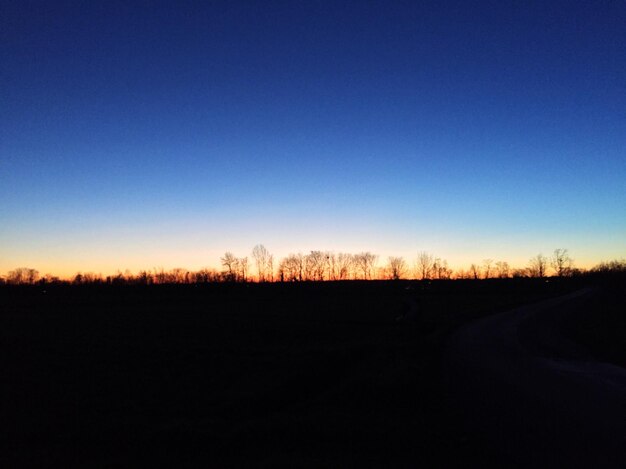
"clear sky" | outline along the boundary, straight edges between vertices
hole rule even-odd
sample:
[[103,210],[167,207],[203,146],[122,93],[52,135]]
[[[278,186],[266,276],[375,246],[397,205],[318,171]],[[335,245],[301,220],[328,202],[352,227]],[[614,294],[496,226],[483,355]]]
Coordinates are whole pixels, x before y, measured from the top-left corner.
[[65,276],[80,270],[108,273],[126,269],[217,266],[225,250],[245,256],[260,242],[277,256],[314,249],[399,255],[411,260],[424,249],[460,268],[489,257],[523,266],[532,255],[567,247],[579,266],[626,256],[626,1],[361,2],[203,2],[57,2],[3,1],[0,8],[0,274],[22,265]]

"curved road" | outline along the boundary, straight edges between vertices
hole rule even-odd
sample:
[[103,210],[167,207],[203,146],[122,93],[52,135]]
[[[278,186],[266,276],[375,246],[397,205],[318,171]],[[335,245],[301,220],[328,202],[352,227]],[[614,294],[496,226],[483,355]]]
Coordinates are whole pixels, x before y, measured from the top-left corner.
[[560,319],[571,311],[581,297],[600,293],[586,289],[571,294],[482,319],[461,328],[452,335],[447,343],[445,359],[446,384],[451,404],[461,421],[477,460],[473,464],[503,464],[507,467],[594,468],[626,468],[626,369],[588,359],[582,351],[558,333]]

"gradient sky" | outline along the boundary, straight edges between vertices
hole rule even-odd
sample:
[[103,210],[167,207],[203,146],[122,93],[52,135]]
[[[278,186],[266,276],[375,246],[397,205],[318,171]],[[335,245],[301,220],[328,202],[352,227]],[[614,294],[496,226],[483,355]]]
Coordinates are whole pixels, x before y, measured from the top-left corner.
[[314,249],[355,252],[364,250],[414,259],[418,251],[428,250],[460,268],[489,257],[524,266],[531,256],[567,247],[579,267],[626,255],[626,1],[562,1],[476,2],[258,2],[54,2],[4,1],[0,13],[0,274],[23,265],[66,276],[79,270],[109,273],[126,269],[219,266],[219,256],[228,250],[244,257],[260,242],[277,256]]

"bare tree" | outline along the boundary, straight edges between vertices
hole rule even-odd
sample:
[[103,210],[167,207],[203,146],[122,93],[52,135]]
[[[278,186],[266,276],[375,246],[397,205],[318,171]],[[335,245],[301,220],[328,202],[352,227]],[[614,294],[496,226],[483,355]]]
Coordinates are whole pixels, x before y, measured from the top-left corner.
[[356,266],[361,274],[363,279],[372,279],[372,272],[376,264],[377,256],[369,252],[363,252],[354,256],[355,267]]
[[338,270],[337,257],[334,252],[326,252],[327,262],[328,276],[328,280],[334,281],[338,280],[339,274]]
[[30,268],[23,267],[21,268],[17,268],[11,271],[7,274],[6,282],[10,284],[34,284],[39,277],[39,273],[37,270]]
[[257,268],[258,280],[259,282],[272,281],[269,277],[273,277],[273,256],[269,252],[263,245],[259,244],[254,247],[252,253]]
[[480,266],[477,265],[472,263],[469,270],[470,278],[472,278],[476,280],[480,278],[481,274],[481,271]]
[[306,256],[300,253],[296,254],[289,254],[285,259],[281,260],[279,269],[283,269],[285,281],[302,281],[306,279]]
[[454,278],[458,280],[465,279],[469,278],[469,275],[464,269],[460,268],[462,269],[457,269],[457,270],[454,275]]
[[154,273],[152,275],[154,285],[155,284],[160,284],[165,283],[165,273],[163,268],[157,269],[157,267],[153,268]]
[[277,277],[279,282],[284,282],[287,278],[286,258],[283,258],[279,263],[277,267]]
[[541,254],[539,254],[529,260],[528,270],[529,276],[537,278],[541,278],[545,277],[547,265],[547,261],[546,257]]
[[301,281],[304,279],[304,273],[306,265],[306,257],[301,253],[299,253],[294,256],[294,260],[297,271],[298,280]]
[[47,284],[58,284],[62,282],[60,278],[49,273],[48,273],[43,276],[42,281]]
[[300,263],[296,254],[290,254],[281,260],[278,266],[278,270],[281,281],[295,282],[297,280],[302,280],[302,272],[300,268]]
[[220,279],[220,273],[216,269],[210,268],[205,268],[198,271],[197,274],[196,281],[204,283],[213,282],[218,282]]
[[148,285],[152,283],[153,283],[152,277],[149,272],[145,270],[141,270],[138,274],[136,278],[137,278],[137,283],[141,285]]
[[248,277],[248,259],[247,257],[237,258],[237,274],[236,279],[237,281],[246,282]]
[[186,269],[180,268],[174,268],[170,273],[170,283],[174,283],[178,284],[187,283],[188,279],[188,272]]
[[266,272],[266,281],[271,282],[275,281],[274,280],[274,256],[270,254],[268,258],[267,257]]
[[436,258],[433,262],[431,271],[432,273],[432,277],[436,279],[450,279],[453,270],[449,268],[446,260],[441,260],[440,258]]
[[567,276],[571,275],[573,267],[573,260],[569,257],[567,249],[555,249],[554,253],[550,260],[550,263],[555,272],[555,274],[559,277]]
[[483,274],[485,279],[488,279],[492,277],[493,271],[492,269],[493,261],[492,259],[484,259],[483,262]]
[[354,258],[351,254],[345,253],[338,253],[337,258],[338,280],[345,280],[350,278],[353,270],[354,262]]
[[223,269],[222,275],[226,281],[237,281],[238,260],[235,255],[231,252],[227,252],[220,259]]
[[419,279],[423,280],[428,279],[431,277],[434,260],[432,254],[424,251],[418,253],[417,262],[417,274]]
[[495,265],[496,276],[499,278],[508,278],[510,275],[510,268],[508,263],[503,261],[498,261]]
[[434,258],[432,265],[431,272],[431,277],[434,279],[439,279],[439,275],[442,262],[440,258]]
[[530,276],[530,272],[528,268],[517,268],[512,270],[511,275],[514,278],[521,278]]
[[401,257],[389,257],[388,259],[387,272],[387,277],[393,280],[398,280],[404,277],[406,273],[407,267],[405,260]]
[[626,273],[626,260],[622,259],[618,260],[617,259],[612,261],[603,261],[598,264],[590,269],[590,272],[596,274],[605,274],[603,275],[612,274],[622,274]]
[[325,275],[327,268],[327,262],[328,260],[326,252],[316,250],[311,252],[307,257],[307,263],[306,261],[308,277],[312,280],[318,281],[322,281],[325,279]]

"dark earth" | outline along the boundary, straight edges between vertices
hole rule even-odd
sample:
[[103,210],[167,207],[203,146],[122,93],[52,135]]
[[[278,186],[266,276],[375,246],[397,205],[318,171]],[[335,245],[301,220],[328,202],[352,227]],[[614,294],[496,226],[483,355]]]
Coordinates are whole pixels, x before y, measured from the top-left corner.
[[[289,284],[225,284],[153,286],[110,285],[4,286],[0,289],[0,340],[3,377],[1,389],[2,467],[385,467],[474,467],[505,463],[522,467],[530,461],[517,453],[532,450],[516,440],[514,419],[495,432],[483,430],[494,422],[459,405],[458,392],[472,396],[477,390],[459,380],[451,392],[448,365],[451,337],[481,318],[578,291],[590,283],[584,279],[508,279],[473,281],[360,281]],[[584,306],[558,319],[559,330],[575,343],[585,358],[624,366],[624,350],[608,343],[623,324],[624,296],[622,287],[596,286],[593,294],[580,299]],[[517,395],[495,386],[503,403]],[[549,446],[538,453],[540,461],[553,461]],[[533,412],[533,403],[522,404]]]

